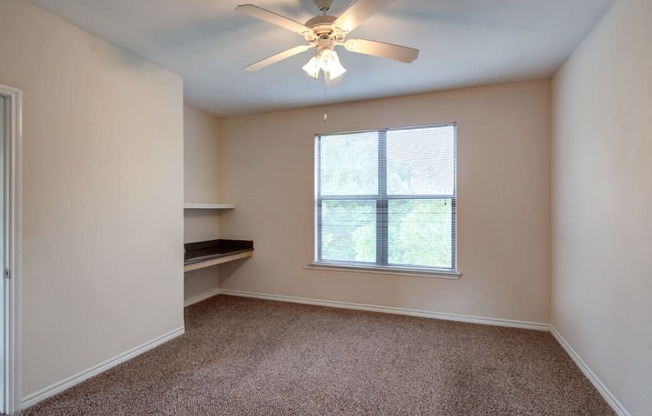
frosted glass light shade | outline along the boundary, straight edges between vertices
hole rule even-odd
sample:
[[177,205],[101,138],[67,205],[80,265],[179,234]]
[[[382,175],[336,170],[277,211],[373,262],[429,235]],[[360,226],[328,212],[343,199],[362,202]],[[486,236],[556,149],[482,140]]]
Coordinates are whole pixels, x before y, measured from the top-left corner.
[[330,80],[335,79],[347,71],[341,64],[338,55],[334,50],[326,49],[321,52],[320,57],[320,64],[322,68],[328,75]]
[[343,74],[347,71],[338,61],[336,65],[332,65],[330,70],[328,71],[327,71],[329,78],[329,80],[333,80],[337,78]]
[[302,67],[303,70],[310,76],[316,80],[319,76],[319,72],[321,68],[318,58],[314,55],[307,64]]

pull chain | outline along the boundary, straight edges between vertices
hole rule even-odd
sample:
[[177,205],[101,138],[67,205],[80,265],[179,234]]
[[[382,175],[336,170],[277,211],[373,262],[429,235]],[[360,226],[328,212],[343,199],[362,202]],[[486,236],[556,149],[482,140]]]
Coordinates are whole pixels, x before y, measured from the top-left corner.
[[327,85],[326,76],[324,73],[324,110],[323,121],[326,122],[327,122],[328,118],[327,109],[327,97],[328,99],[327,92]]

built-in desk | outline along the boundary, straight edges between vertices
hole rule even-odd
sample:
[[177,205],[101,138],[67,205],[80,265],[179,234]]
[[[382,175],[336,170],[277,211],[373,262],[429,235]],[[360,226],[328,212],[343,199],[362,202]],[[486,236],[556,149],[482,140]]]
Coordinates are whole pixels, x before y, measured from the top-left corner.
[[195,270],[253,256],[254,247],[253,241],[247,240],[238,240],[218,239],[184,244],[185,251],[184,256],[184,272]]

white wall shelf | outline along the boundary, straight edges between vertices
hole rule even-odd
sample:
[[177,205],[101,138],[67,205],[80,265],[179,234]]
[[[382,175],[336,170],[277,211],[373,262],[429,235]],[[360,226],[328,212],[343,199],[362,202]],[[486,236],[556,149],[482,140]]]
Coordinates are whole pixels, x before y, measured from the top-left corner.
[[195,203],[184,203],[184,209],[218,209],[216,210],[223,209],[231,209],[235,208],[235,204],[217,204]]

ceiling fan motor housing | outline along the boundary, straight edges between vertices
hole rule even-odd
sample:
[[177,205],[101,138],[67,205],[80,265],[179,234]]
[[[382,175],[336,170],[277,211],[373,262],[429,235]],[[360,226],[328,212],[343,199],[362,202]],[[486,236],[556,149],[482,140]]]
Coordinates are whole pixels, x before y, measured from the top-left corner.
[[311,29],[311,32],[305,34],[306,40],[311,43],[328,41],[336,43],[344,41],[344,32],[337,28],[333,24],[337,18],[336,16],[326,15],[322,15],[310,19],[304,24]]

